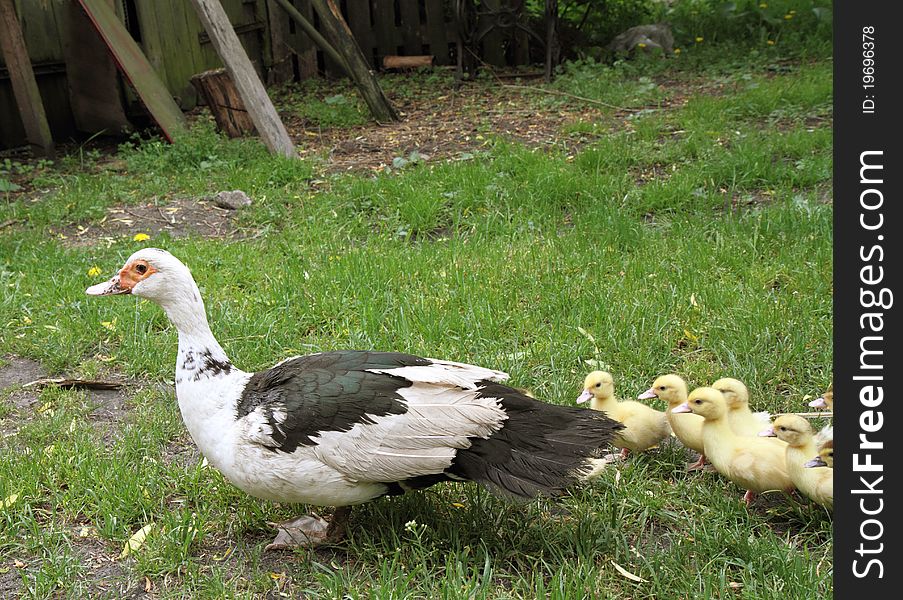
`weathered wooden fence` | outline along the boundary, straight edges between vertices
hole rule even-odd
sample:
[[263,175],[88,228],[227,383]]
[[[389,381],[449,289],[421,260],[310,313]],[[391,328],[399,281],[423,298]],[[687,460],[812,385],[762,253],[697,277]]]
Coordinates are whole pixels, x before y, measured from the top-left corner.
[[[132,117],[143,112],[138,98],[117,72],[109,58],[104,56],[105,48],[92,42],[96,34],[86,25],[75,0],[16,0],[16,6],[54,140],[64,140],[82,132],[110,131],[115,119],[106,119],[117,112]],[[437,65],[453,65],[461,53],[456,9],[462,5],[456,0],[340,0],[341,9],[364,55],[374,68],[379,69],[385,56],[433,55]],[[184,0],[107,0],[183,110],[189,110],[199,102],[197,92],[190,80],[193,75],[222,65],[190,3]],[[322,54],[275,0],[220,0],[246,51],[265,82],[272,84],[315,76],[319,74],[340,75],[342,71]],[[469,52],[492,65],[521,64],[529,61],[527,34],[515,28],[491,28]],[[23,144],[24,132],[5,69],[0,56],[0,149]],[[521,9],[525,0],[470,0],[470,27],[483,30],[488,18],[503,22],[512,11]],[[307,0],[289,0],[316,27],[319,22]]]

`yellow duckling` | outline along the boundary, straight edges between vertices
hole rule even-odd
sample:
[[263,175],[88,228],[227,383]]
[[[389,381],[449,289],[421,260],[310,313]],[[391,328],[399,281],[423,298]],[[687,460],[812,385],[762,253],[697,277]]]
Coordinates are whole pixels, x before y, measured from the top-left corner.
[[665,401],[668,406],[665,412],[669,424],[676,437],[687,447],[699,453],[699,459],[687,467],[688,471],[702,469],[706,463],[702,433],[703,417],[690,413],[674,413],[673,409],[687,401],[688,392],[686,382],[679,376],[675,374],[669,374],[658,377],[647,391],[639,395],[638,399],[649,399],[655,397]]
[[805,466],[810,458],[817,452],[817,439],[809,422],[798,415],[788,414],[777,417],[772,426],[759,435],[774,436],[787,443],[785,457],[788,474],[796,487],[809,498],[829,509],[833,509],[833,470],[826,466],[809,468]]
[[729,424],[727,404],[722,393],[715,388],[701,387],[690,392],[687,402],[673,409],[672,412],[693,412],[704,417],[703,438],[706,458],[718,472],[746,490],[744,500],[748,506],[758,493],[774,490],[792,491],[794,485],[788,474],[785,456],[787,443],[775,438],[764,437],[742,436],[736,433]]
[[833,447],[833,439],[830,439],[823,443],[819,450],[818,455],[803,465],[807,468],[824,467],[833,469],[833,458],[834,454]]
[[747,436],[756,436],[771,425],[770,414],[766,412],[753,413],[749,407],[749,392],[745,384],[735,378],[721,378],[710,386],[720,391],[723,395],[728,407],[728,417],[730,425],[738,435]]
[[826,409],[833,412],[833,383],[831,383],[826,391],[820,397],[813,400],[808,403],[808,406],[822,409]]
[[625,459],[630,451],[638,452],[654,447],[669,436],[671,431],[665,414],[637,401],[618,401],[614,393],[613,379],[610,373],[603,371],[593,371],[585,378],[583,391],[577,399],[577,404],[591,400],[590,407],[595,410],[603,411],[611,418],[624,424],[625,428],[617,433],[614,439],[615,446],[622,449],[621,457]]

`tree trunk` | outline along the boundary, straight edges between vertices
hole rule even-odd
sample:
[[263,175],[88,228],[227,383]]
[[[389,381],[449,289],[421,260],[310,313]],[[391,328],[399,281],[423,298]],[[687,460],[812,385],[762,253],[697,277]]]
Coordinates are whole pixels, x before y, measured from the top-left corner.
[[368,106],[374,118],[379,122],[387,122],[400,120],[397,113],[384,94],[374,74],[367,62],[334,0],[310,0],[319,17],[321,26],[337,51],[344,57],[351,77]]

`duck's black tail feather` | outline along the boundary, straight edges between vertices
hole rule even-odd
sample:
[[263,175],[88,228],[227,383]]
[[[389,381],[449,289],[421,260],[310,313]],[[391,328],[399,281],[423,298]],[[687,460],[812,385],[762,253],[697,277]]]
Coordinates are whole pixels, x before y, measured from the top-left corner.
[[451,477],[475,481],[503,494],[520,498],[557,495],[589,472],[590,466],[589,459],[600,457],[623,425],[611,419],[601,412],[583,408],[556,405],[538,401],[517,390],[498,383],[482,381],[480,396],[497,398],[508,416],[502,428],[487,438],[471,438],[471,448],[460,450],[451,466],[446,472]]

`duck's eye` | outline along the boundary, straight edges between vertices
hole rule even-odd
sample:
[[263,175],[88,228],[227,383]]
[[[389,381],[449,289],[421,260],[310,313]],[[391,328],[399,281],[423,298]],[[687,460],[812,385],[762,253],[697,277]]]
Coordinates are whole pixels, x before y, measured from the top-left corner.
[[147,266],[144,264],[138,264],[135,266],[135,270],[140,274],[145,274],[147,270]]
[[600,381],[599,383],[595,384],[595,387],[599,388],[602,385]]
[[666,386],[661,386],[657,389],[664,391],[666,388]]
[[694,400],[694,403],[698,405],[702,403],[703,402],[699,399],[695,399],[697,400]]

